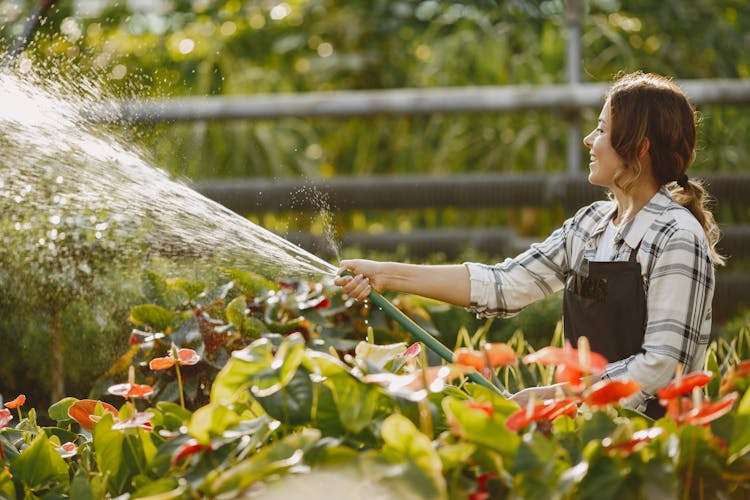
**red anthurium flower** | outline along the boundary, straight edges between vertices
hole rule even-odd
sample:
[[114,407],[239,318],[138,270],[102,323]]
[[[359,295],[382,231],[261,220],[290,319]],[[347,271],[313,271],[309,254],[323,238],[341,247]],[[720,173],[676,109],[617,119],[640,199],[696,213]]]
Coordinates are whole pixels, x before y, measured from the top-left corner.
[[477,477],[477,491],[469,495],[468,500],[487,500],[491,498],[487,483],[488,483],[489,479],[497,477],[496,473],[490,472],[485,473]]
[[506,420],[505,424],[508,429],[515,432],[525,427],[533,422],[545,419],[552,420],[563,415],[574,417],[577,412],[577,404],[579,399],[575,397],[567,397],[558,399],[550,399],[529,408],[522,408],[509,416]]
[[612,452],[616,451],[619,452],[625,456],[629,455],[638,448],[654,439],[663,433],[663,428],[659,427],[654,427],[634,432],[629,440],[617,443],[613,443],[612,438],[606,438],[602,440],[602,444],[606,450]]
[[26,396],[23,394],[18,395],[15,399],[4,404],[5,407],[11,409],[19,408],[19,407],[23,406],[26,400]]
[[402,353],[396,355],[393,357],[400,358],[411,359],[417,357],[421,352],[421,343],[415,342],[408,348]]
[[181,365],[195,365],[200,361],[200,357],[193,349],[181,348],[177,354],[177,358],[176,360],[171,351],[168,356],[156,358],[152,359],[149,363],[149,368],[152,370],[162,370],[170,368],[178,363]]
[[561,416],[565,415],[571,418],[575,418],[578,413],[578,406],[580,402],[580,399],[576,397],[570,397],[559,400],[557,404],[546,417],[548,420],[552,421]]
[[114,417],[118,417],[118,410],[106,402],[88,399],[78,400],[69,407],[68,411],[68,415],[73,419],[84,429],[92,433],[95,422],[92,418],[98,416],[96,415],[97,405],[101,408],[100,413],[105,411],[111,413]]
[[702,401],[694,402],[692,398],[682,397],[674,398],[667,401],[666,407],[667,415],[680,425],[686,424],[691,425],[706,425],[724,415],[730,411],[738,397],[738,393],[734,392],[727,395],[715,402],[706,402]]
[[584,386],[582,384],[584,373],[581,371],[567,365],[558,365],[555,371],[555,381],[558,383],[566,383],[570,385],[573,390],[578,391],[583,390]]
[[153,418],[154,414],[150,412],[138,412],[130,418],[116,423],[112,426],[112,429],[119,430],[123,430],[131,428],[142,428],[149,431],[153,430],[153,426],[150,422],[151,418]]
[[660,401],[667,401],[692,392],[693,388],[705,386],[710,381],[714,374],[708,371],[695,372],[675,378],[670,384],[658,390],[657,395]]
[[[11,413],[9,409],[3,408],[4,409],[0,409],[0,429],[4,429],[13,418],[12,414]],[[0,447],[2,446],[1,444]]]
[[633,380],[603,380],[593,385],[591,390],[584,400],[591,406],[596,407],[606,406],[617,402],[632,395],[641,390],[641,385]]
[[514,363],[516,359],[515,351],[509,346],[503,343],[485,343],[481,351],[477,351],[467,348],[461,348],[456,350],[454,354],[454,362],[461,365],[472,367],[479,371],[484,370],[488,364],[493,368],[509,365]]
[[64,458],[68,458],[73,456],[77,454],[77,446],[71,442],[67,442],[54,449]]
[[482,411],[490,418],[492,418],[494,413],[494,409],[492,405],[488,403],[484,403],[475,401],[466,401],[466,406],[471,409],[474,409]]
[[699,407],[695,407],[686,412],[681,416],[682,423],[693,425],[707,425],[711,422],[730,412],[734,404],[738,397],[738,393],[734,392],[713,403],[710,402],[701,404]]
[[121,383],[109,387],[107,391],[111,394],[121,396],[125,398],[144,398],[150,396],[154,392],[152,387],[148,385],[140,384]]
[[185,458],[194,454],[199,453],[205,450],[210,450],[212,446],[204,444],[193,438],[192,438],[187,441],[175,451],[171,459],[171,464],[174,465],[181,461]]
[[536,363],[559,366],[562,365],[573,369],[582,373],[599,373],[604,371],[608,362],[603,356],[597,353],[572,348],[568,342],[563,349],[550,346],[545,347],[524,357],[524,363],[529,364]]

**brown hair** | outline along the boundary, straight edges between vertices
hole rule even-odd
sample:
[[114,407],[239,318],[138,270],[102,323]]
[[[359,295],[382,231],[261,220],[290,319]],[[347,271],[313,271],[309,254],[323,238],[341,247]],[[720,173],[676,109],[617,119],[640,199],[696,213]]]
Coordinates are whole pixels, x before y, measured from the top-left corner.
[[637,72],[622,76],[613,84],[606,97],[610,107],[611,133],[611,144],[619,156],[623,158],[630,173],[629,179],[620,186],[618,177],[614,182],[624,190],[628,189],[641,173],[639,156],[644,140],[648,138],[649,150],[654,177],[660,186],[671,184],[670,193],[674,200],[690,210],[704,229],[709,243],[713,262],[718,265],[724,264],[724,259],[715,248],[720,236],[719,229],[709,208],[710,196],[700,181],[687,177],[687,170],[695,159],[696,137],[696,116],[695,109],[681,89],[669,79],[656,74]]

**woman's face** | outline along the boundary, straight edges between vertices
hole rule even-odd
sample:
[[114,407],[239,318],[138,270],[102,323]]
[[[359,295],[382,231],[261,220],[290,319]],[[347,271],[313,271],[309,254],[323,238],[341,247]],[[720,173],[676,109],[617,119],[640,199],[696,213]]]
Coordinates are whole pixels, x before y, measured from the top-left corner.
[[610,106],[609,101],[605,102],[599,117],[597,127],[589,134],[585,137],[583,142],[590,150],[589,176],[588,179],[591,184],[612,189],[614,188],[614,175],[624,167],[624,161],[616,152],[613,148],[610,141],[611,133]]

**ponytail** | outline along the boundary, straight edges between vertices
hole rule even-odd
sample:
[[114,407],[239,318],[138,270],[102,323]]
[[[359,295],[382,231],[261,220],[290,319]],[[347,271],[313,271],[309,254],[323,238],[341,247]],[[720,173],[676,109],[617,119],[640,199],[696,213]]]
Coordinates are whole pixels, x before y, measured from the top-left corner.
[[702,226],[708,240],[710,250],[710,254],[714,265],[725,265],[726,258],[717,251],[716,246],[720,238],[720,231],[713,215],[709,207],[713,200],[701,181],[693,178],[685,178],[683,182],[673,184],[670,190],[670,194],[675,201],[689,210]]

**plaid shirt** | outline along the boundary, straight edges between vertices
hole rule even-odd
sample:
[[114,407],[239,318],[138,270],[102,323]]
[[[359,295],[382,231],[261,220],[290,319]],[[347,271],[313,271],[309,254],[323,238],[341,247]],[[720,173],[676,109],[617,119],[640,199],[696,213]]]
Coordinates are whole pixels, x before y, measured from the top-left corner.
[[[626,405],[641,410],[645,409],[644,401],[673,378],[678,363],[682,364],[685,373],[702,369],[711,329],[711,306],[715,282],[708,240],[700,224],[688,210],[672,200],[667,190],[662,187],[639,213],[616,232],[614,261],[627,261],[631,251],[640,244],[637,259],[641,266],[647,300],[647,321],[642,353],[611,362],[606,368],[605,376],[611,378],[631,378],[642,385],[642,393],[628,401]],[[535,244],[517,257],[492,266],[465,262],[470,274],[471,288],[471,311],[483,316],[512,316],[528,305],[564,287],[565,279],[572,269],[587,275],[587,263],[594,260],[598,243],[616,211],[615,201],[599,201],[581,209],[543,242]]]

